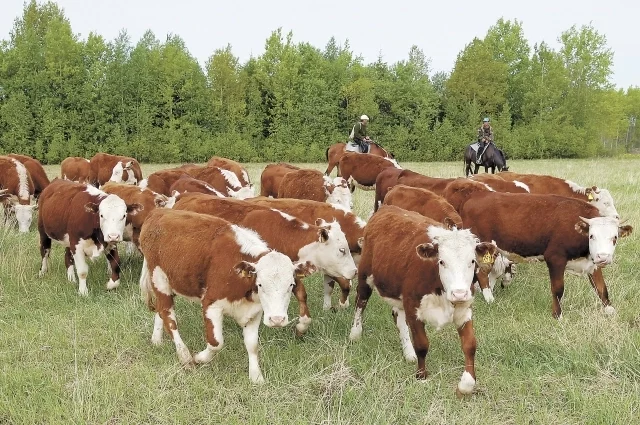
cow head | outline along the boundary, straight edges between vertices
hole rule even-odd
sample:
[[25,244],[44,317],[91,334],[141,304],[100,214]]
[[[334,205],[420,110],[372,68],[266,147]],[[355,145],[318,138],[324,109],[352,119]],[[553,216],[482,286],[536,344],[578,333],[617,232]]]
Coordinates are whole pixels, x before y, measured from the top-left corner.
[[428,226],[427,233],[432,242],[419,245],[416,248],[417,255],[424,260],[436,260],[440,279],[444,289],[447,300],[453,303],[469,302],[472,298],[471,285],[477,265],[477,258],[493,257],[497,252],[497,248],[494,244],[485,242],[481,243],[468,229],[460,230],[450,230],[437,226]]
[[613,199],[610,193],[607,189],[601,189],[595,186],[590,188],[586,188],[585,193],[587,197],[587,201],[594,206],[599,210],[601,216],[606,217],[610,217],[614,218],[619,219],[620,217],[615,207]]
[[255,192],[254,188],[252,184],[242,187],[236,190],[231,189],[233,188],[228,188],[228,192],[230,197],[242,200],[255,197]]
[[137,204],[127,205],[122,199],[115,195],[110,194],[100,200],[99,204],[89,203],[85,204],[85,210],[90,213],[99,214],[99,225],[106,242],[119,242],[123,240],[123,234],[128,215],[134,215],[143,209],[143,205]]
[[349,186],[344,178],[340,177],[337,177],[332,180],[325,176],[325,189],[327,193],[327,198],[326,202],[344,211],[351,212],[352,210],[352,195]]
[[21,205],[18,197],[4,190],[0,192],[0,202],[4,204],[5,210],[5,215],[14,215],[18,226],[19,233],[27,233],[31,226],[33,219],[33,212],[37,210],[38,208],[37,204],[31,205]]
[[242,278],[254,279],[255,287],[260,302],[264,311],[263,324],[269,327],[282,327],[288,324],[288,308],[291,297],[292,291],[296,284],[296,280],[313,272],[315,268],[307,263],[299,263],[293,264],[289,258],[283,254],[275,251],[270,251],[254,263],[243,261],[237,264],[234,269]]
[[613,256],[618,238],[626,237],[632,233],[633,228],[629,225],[620,225],[619,220],[611,217],[597,217],[588,219],[580,216],[580,221],[575,225],[576,231],[589,237],[589,252],[592,262],[600,267],[610,264],[613,260]]
[[308,260],[331,276],[340,277],[347,279],[352,279],[355,275],[357,271],[356,265],[350,251],[347,239],[341,229],[340,224],[336,221],[328,223],[322,219],[317,219],[315,224],[319,227],[317,237],[317,241],[302,248],[299,253],[299,258]]

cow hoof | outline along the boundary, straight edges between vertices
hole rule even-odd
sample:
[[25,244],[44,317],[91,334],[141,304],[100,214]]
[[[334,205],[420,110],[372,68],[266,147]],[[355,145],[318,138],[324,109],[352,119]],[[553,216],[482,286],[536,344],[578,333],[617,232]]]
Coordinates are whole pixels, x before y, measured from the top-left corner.
[[418,370],[416,373],[416,379],[422,381],[426,380],[428,376],[428,374],[426,370]]
[[362,328],[354,327],[351,330],[349,338],[352,341],[356,341],[360,339],[362,334]]
[[298,324],[296,324],[296,336],[299,337],[303,336],[307,331],[309,327],[312,320],[309,316],[303,316],[299,318]]
[[40,278],[43,278],[46,272],[47,271],[40,270],[38,274],[39,279]]
[[462,376],[460,381],[457,387],[456,393],[459,398],[472,393],[475,387],[476,382],[469,372],[465,371]]
[[340,300],[339,303],[339,307],[342,309],[347,309],[349,307],[350,303],[349,304],[349,299],[346,299],[344,303],[343,304]]
[[114,281],[111,279],[107,282],[106,286],[107,290],[111,290],[116,288],[118,287],[120,283],[120,279]]
[[604,308],[604,313],[607,315],[614,315],[616,312],[615,308],[613,306],[609,305]]
[[495,300],[493,295],[491,289],[487,288],[482,289],[482,293],[486,302],[489,303],[493,303],[494,301]]
[[152,335],[151,339],[151,343],[155,346],[157,346],[161,345],[163,337],[162,332],[156,333],[155,331]]
[[417,362],[417,356],[414,351],[411,353],[405,353],[404,356],[405,360],[410,363],[414,363]]
[[67,269],[67,277],[68,281],[73,283],[77,283],[76,276],[76,275],[74,272],[74,268],[73,266],[69,266]]
[[332,308],[332,307],[331,303],[327,304],[328,303],[323,303],[323,310],[326,311],[331,310]]
[[80,287],[78,291],[79,295],[84,296],[84,297],[88,296],[88,288],[86,287]]
[[257,385],[261,385],[265,383],[265,381],[261,373],[256,376],[250,376],[250,380],[253,384]]

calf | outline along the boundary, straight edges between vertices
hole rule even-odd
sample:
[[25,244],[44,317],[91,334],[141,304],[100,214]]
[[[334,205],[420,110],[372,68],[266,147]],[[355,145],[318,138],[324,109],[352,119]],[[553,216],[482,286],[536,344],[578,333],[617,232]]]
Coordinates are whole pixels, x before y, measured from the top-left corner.
[[69,157],[61,162],[61,178],[64,179],[81,183],[89,183],[89,176],[91,172],[91,168],[90,161],[81,157]]
[[221,157],[213,156],[207,163],[207,167],[216,167],[233,172],[236,176],[240,183],[240,187],[251,187],[251,182],[247,170],[239,163],[230,159]]
[[115,195],[122,199],[126,204],[133,205],[142,205],[141,210],[136,214],[131,216],[125,227],[123,234],[123,241],[132,242],[135,246],[139,248],[139,237],[142,226],[150,213],[154,208],[172,208],[175,202],[175,198],[171,198],[147,189],[142,189],[136,186],[109,182],[101,188],[105,193]]
[[560,302],[564,292],[564,274],[566,269],[588,276],[607,313],[616,311],[611,305],[601,268],[611,263],[618,238],[625,237],[633,231],[630,225],[620,226],[618,218],[602,217],[596,207],[580,200],[552,195],[494,193],[477,187],[465,187],[459,185],[450,188],[445,196],[460,213],[463,221],[482,241],[494,240],[501,249],[525,257],[543,257],[548,267],[551,283],[553,317],[560,318],[562,313]]
[[184,169],[167,169],[157,171],[149,175],[148,178],[140,185],[143,187],[166,196],[172,196],[171,188],[174,183],[183,176],[190,176]]
[[[90,159],[90,167],[89,182],[96,187],[104,185],[109,181],[120,182],[125,182],[129,184],[136,184],[143,179],[141,168],[137,160],[130,157],[120,156],[103,153],[98,153]],[[133,177],[128,176],[132,171]]]
[[24,233],[28,232],[33,219],[33,211],[38,207],[35,205],[31,205],[31,199],[34,195],[34,185],[29,173],[24,165],[16,159],[5,156],[0,156],[0,189],[6,189],[4,198],[2,202],[4,207],[4,225],[9,226],[13,216],[16,220],[18,225],[19,232]]
[[385,158],[374,155],[349,152],[345,152],[340,159],[338,164],[340,175],[347,181],[365,190],[370,190],[375,189],[376,178],[385,168],[394,168],[399,169],[401,168],[395,160],[391,158]]
[[[249,201],[253,203],[277,209],[306,222],[314,222],[318,217],[327,221],[337,221],[345,235],[352,255],[357,265],[361,251],[362,238],[366,222],[354,214],[335,207],[327,203],[305,200],[283,199],[257,198]],[[324,280],[324,287],[325,293],[323,307],[326,311],[332,307],[331,297],[336,280],[341,288],[341,297],[339,303],[340,308],[346,308],[349,304],[350,281],[342,278],[325,275]]]
[[269,197],[270,196],[275,198],[278,197],[278,191],[283,178],[288,172],[301,169],[299,167],[283,162],[275,164],[268,164],[263,171],[261,175],[261,196]]
[[187,193],[200,193],[222,197],[226,197],[226,195],[217,190],[207,183],[201,180],[196,179],[186,174],[183,175],[171,185],[169,190],[171,194],[180,193],[178,194]]
[[7,154],[8,157],[18,160],[25,166],[32,180],[34,187],[34,198],[38,198],[40,194],[50,183],[50,181],[40,161],[29,156],[16,154]]
[[[453,323],[457,328],[465,358],[465,370],[457,387],[458,394],[470,394],[475,387],[476,379],[474,364],[476,341],[473,328],[471,305],[473,300],[471,286],[476,266],[476,256],[494,255],[498,249],[491,243],[480,243],[469,230],[445,229],[439,223],[413,212],[408,212],[394,206],[384,205],[370,220],[365,231],[362,257],[358,267],[358,279],[356,309],[350,340],[360,339],[362,332],[362,316],[374,287],[387,303],[391,305],[406,361],[418,361],[416,376],[419,380],[427,377],[425,358],[430,345],[423,325],[428,322],[438,330],[448,324]],[[403,229],[390,233],[389,229]]]
[[[355,276],[356,266],[350,252],[346,238],[337,221],[327,222],[321,219],[315,220],[317,225],[311,225],[279,210],[239,200],[218,198],[206,195],[193,193],[180,196],[173,209],[186,210],[215,216],[256,231],[272,248],[289,256],[292,261],[309,262],[330,275],[349,280]],[[306,331],[311,321],[306,300],[306,291],[301,280],[296,288],[295,294],[300,304],[300,320],[296,328],[299,336]]]
[[40,235],[40,250],[42,259],[40,277],[47,272],[52,239],[65,246],[65,262],[68,280],[75,282],[73,268],[75,264],[78,279],[80,295],[88,295],[86,280],[88,269],[86,257],[94,258],[104,251],[111,267],[111,277],[107,284],[107,289],[113,289],[119,285],[119,259],[116,243],[123,240],[123,232],[128,218],[144,208],[139,204],[127,204],[117,196],[103,192],[90,185],[85,185],[63,180],[55,180],[42,192],[39,202],[38,228]]
[[437,222],[444,223],[445,219],[450,219],[457,228],[463,229],[462,220],[451,204],[450,204],[442,197],[429,190],[402,185],[395,185],[387,194],[384,200],[384,205],[393,205],[406,210],[416,212]]
[[[260,383],[264,381],[259,365],[257,352],[259,323],[264,310],[263,323],[269,327],[282,327],[288,324],[287,309],[296,280],[308,275],[315,270],[307,263],[294,263],[285,255],[272,250],[254,231],[232,224],[218,218],[185,211],[177,211],[166,209],[156,209],[149,216],[140,237],[144,259],[140,282],[142,295],[151,310],[156,312],[151,342],[156,345],[161,344],[163,327],[173,340],[179,360],[184,365],[210,362],[223,345],[223,316],[232,316],[243,329],[243,336],[249,359],[249,379],[254,383]],[[205,322],[206,348],[193,357],[178,332],[173,299],[176,294],[200,301]]]
[[347,211],[351,211],[351,194],[346,181],[341,176],[333,180],[317,170],[309,169],[302,169],[300,170],[292,170],[284,175],[281,181],[278,192],[278,198],[285,198],[304,199],[322,202],[327,202]]
[[217,167],[205,167],[201,169],[189,170],[187,171],[192,177],[205,182],[225,196],[241,199],[253,198],[255,195],[253,185],[246,186],[242,186],[240,181],[233,172]]

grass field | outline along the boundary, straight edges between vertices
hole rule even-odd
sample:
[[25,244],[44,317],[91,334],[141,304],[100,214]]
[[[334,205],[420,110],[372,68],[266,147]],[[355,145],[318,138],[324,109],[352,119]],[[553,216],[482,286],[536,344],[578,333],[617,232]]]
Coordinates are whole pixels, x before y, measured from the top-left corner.
[[[124,254],[122,284],[117,290],[106,292],[106,263],[103,257],[90,265],[88,299],[77,296],[77,287],[67,282],[62,247],[54,245],[49,272],[42,280],[37,277],[40,263],[36,225],[29,234],[18,234],[16,230],[0,230],[0,424],[154,424],[177,423],[284,424],[618,424],[640,423],[640,279],[638,266],[640,243],[634,234],[618,243],[615,262],[604,270],[616,316],[606,317],[587,279],[567,276],[562,321],[551,319],[549,282],[545,264],[521,265],[511,287],[496,290],[496,302],[490,306],[476,293],[474,320],[478,345],[476,361],[478,386],[475,395],[461,401],[455,398],[455,388],[463,369],[463,357],[454,327],[437,332],[427,329],[431,344],[426,364],[431,376],[424,382],[414,380],[415,366],[404,361],[390,309],[374,294],[365,315],[363,339],[353,344],[347,340],[353,317],[354,293],[347,311],[322,311],[322,283],[318,276],[309,277],[307,286],[313,323],[304,339],[294,338],[294,321],[286,329],[260,329],[260,362],[267,384],[257,387],[249,384],[247,356],[239,326],[225,318],[225,348],[207,365],[184,371],[178,364],[173,343],[166,336],[161,348],[150,345],[153,317],[140,299],[138,282],[142,259]],[[620,214],[636,227],[640,221],[640,160],[603,160],[512,161],[512,170],[556,175],[585,184],[596,184],[611,190]],[[183,339],[193,353],[205,347],[201,307],[180,299],[177,304],[177,317]],[[401,164],[428,175],[446,177],[462,175],[462,163]],[[372,207],[372,192],[355,191],[355,213],[366,219]],[[258,183],[263,164],[249,165],[252,180]],[[297,302],[290,302],[290,318],[296,318]],[[142,166],[145,175],[163,166]],[[52,177],[59,173],[57,166],[46,169]],[[309,166],[324,170],[324,163]]]

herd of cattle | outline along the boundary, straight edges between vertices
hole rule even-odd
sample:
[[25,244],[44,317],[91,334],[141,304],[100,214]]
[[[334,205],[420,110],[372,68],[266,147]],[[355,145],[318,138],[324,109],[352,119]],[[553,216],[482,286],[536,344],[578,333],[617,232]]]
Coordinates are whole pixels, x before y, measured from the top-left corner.
[[[337,177],[283,163],[267,165],[261,174],[261,196],[256,196],[247,172],[238,162],[214,156],[205,166],[190,164],[154,172],[144,179],[136,159],[100,153],[89,160],[69,157],[61,164],[61,177],[50,182],[40,162],[25,155],[0,156],[0,199],[3,203],[5,226],[17,221],[20,232],[28,232],[35,210],[40,237],[41,277],[47,272],[53,239],[64,246],[68,280],[79,283],[79,294],[87,295],[88,260],[105,254],[111,269],[107,289],[116,288],[120,282],[119,242],[130,242],[144,255],[140,279],[141,293],[155,316],[151,343],[160,344],[164,329],[173,341],[181,364],[208,363],[223,346],[223,316],[232,316],[242,328],[249,359],[249,378],[256,383],[263,381],[257,355],[259,324],[279,328],[289,324],[288,307],[292,293],[300,306],[295,331],[304,334],[312,323],[303,278],[317,271],[324,274],[324,309],[332,308],[331,298],[336,281],[341,289],[339,307],[348,308],[351,279],[357,279],[356,311],[349,339],[356,340],[362,335],[363,313],[374,288],[391,307],[406,360],[418,363],[416,377],[426,378],[425,358],[429,345],[424,324],[440,328],[452,322],[458,330],[465,359],[463,373],[456,390],[459,395],[472,393],[476,382],[474,360],[476,347],[471,310],[475,283],[488,303],[493,301],[493,287],[499,279],[507,286],[513,277],[514,261],[545,260],[550,275],[553,317],[560,318],[565,271],[588,277],[608,315],[613,312],[601,268],[612,262],[617,239],[631,234],[632,226],[622,224],[610,193],[604,188],[582,186],[557,177],[507,172],[462,178],[434,178],[401,168],[393,158],[345,152],[339,157]],[[193,356],[180,337],[173,305],[175,294],[201,302],[205,324],[206,348]],[[351,212],[354,187],[375,190],[374,212],[367,223]]]

